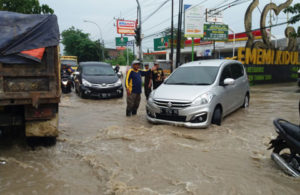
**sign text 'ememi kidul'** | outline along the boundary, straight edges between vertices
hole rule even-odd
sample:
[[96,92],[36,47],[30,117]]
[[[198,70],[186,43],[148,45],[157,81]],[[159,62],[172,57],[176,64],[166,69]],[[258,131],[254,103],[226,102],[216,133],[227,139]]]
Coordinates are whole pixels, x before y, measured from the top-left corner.
[[298,60],[298,52],[296,51],[283,51],[270,49],[266,49],[252,48],[254,49],[248,48],[238,48],[238,60],[244,64],[247,65],[251,64],[258,65],[289,65],[287,64],[296,65],[300,65],[300,63]]

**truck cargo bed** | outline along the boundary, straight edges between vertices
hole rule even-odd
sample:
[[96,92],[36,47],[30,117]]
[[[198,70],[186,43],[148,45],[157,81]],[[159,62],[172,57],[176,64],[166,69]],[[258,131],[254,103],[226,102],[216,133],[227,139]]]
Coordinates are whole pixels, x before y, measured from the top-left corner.
[[38,104],[51,103],[58,103],[60,98],[60,71],[58,55],[58,47],[47,47],[42,59],[42,63],[22,64],[0,64],[0,106],[5,105],[18,105],[31,104],[35,106]]

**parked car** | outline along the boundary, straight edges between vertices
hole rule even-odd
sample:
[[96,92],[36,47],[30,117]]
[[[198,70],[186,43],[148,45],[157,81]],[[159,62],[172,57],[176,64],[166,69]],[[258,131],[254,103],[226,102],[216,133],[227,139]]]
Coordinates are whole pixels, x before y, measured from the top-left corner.
[[83,98],[90,97],[110,98],[111,97],[123,97],[123,88],[122,83],[120,79],[113,69],[111,65],[103,62],[81,62],[78,67],[77,71],[75,73],[75,90],[78,95]]
[[249,106],[250,91],[249,90],[249,84],[245,69],[239,61],[231,60],[205,60],[187,63],[178,68],[167,78],[163,84],[151,93],[146,106],[147,118],[151,123],[163,123],[183,126],[195,128],[207,128],[211,123],[221,125],[222,118],[232,112],[241,107],[245,108]]

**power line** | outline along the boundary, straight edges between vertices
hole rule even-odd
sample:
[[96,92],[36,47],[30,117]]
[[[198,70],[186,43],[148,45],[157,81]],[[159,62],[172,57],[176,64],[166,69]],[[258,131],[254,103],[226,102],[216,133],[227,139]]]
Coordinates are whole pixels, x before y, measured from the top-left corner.
[[143,21],[143,24],[145,22],[158,11],[169,1],[171,0],[167,0],[161,4],[156,10],[146,17]]
[[220,10],[217,10],[220,8],[212,9],[214,10],[209,10],[208,13],[212,12],[212,13],[216,15],[217,14],[221,12],[226,10],[227,9],[231,8],[237,5],[239,5],[246,2],[250,1],[252,0],[244,0],[244,1],[237,3],[228,5],[228,6]]
[[[151,27],[150,27],[144,31],[146,31],[152,29],[157,26],[166,22],[170,22],[168,21],[172,18],[170,17],[165,20]],[[179,15],[177,14],[172,17],[174,18],[178,16]]]
[[191,6],[193,7],[204,3],[209,0],[205,0],[201,1],[201,2],[194,5]]
[[[210,10],[209,12],[218,11],[213,13],[216,14],[217,14],[225,10],[233,7],[244,3],[252,0],[236,0],[232,2],[222,6],[215,8]],[[224,9],[221,9],[222,8]]]

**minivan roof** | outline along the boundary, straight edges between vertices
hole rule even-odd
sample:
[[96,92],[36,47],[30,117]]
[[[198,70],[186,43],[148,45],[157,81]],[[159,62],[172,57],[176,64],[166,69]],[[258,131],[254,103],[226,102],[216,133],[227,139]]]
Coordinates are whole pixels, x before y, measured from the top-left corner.
[[181,65],[181,67],[194,66],[212,66],[219,67],[223,65],[224,64],[233,63],[231,62],[240,63],[239,61],[234,60],[218,59],[211,59],[209,60],[202,60],[191,62]]
[[112,66],[110,64],[103,62],[93,61],[89,61],[87,62],[82,62],[78,63],[82,66],[89,65],[93,65],[108,66]]

